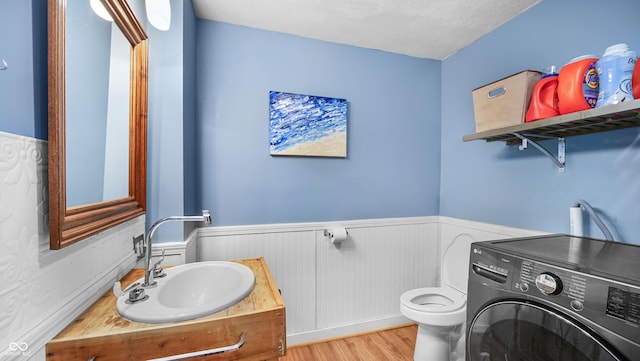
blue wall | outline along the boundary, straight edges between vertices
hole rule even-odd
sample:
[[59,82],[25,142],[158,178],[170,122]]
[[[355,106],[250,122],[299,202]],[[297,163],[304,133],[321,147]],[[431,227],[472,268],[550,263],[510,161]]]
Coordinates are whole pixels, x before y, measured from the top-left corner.
[[[440,214],[450,216],[520,227],[556,232],[569,232],[568,209],[577,199],[583,198],[596,208],[617,239],[640,244],[640,128],[635,128],[567,138],[567,173],[561,174],[552,162],[532,147],[522,153],[516,146],[508,147],[501,143],[487,143],[481,140],[463,143],[462,137],[475,131],[471,93],[477,87],[525,69],[540,69],[553,64],[561,66],[574,57],[585,54],[601,56],[607,46],[625,41],[633,50],[640,50],[640,3],[636,0],[596,1],[563,0],[543,2],[442,62],[442,153]],[[602,234],[592,223],[590,235],[601,238]],[[556,142],[543,142],[546,147],[555,153]]]
[[[184,80],[184,30],[183,23],[195,15],[181,0],[171,0],[171,26],[169,31],[161,31],[148,24],[144,27],[149,37],[149,85],[147,188],[147,209],[146,218],[147,228],[154,222],[163,217],[185,214],[185,192],[189,187],[183,182],[186,176],[184,157],[185,152],[184,135],[185,124],[190,122],[184,118],[185,107],[193,107],[193,103],[185,104],[185,91],[190,85]],[[183,223],[173,222],[160,227],[155,240],[160,242],[184,240]],[[143,1],[138,0],[143,10]]]
[[[170,76],[178,80],[165,86],[167,94],[156,93],[150,100],[150,191],[149,222],[166,215],[195,212],[201,208],[211,208],[217,225],[333,220],[437,214],[561,233],[568,230],[568,208],[577,198],[584,198],[597,208],[618,239],[640,243],[639,203],[640,197],[640,128],[567,138],[567,172],[561,175],[550,161],[532,149],[522,152],[501,143],[461,142],[464,135],[474,133],[472,89],[525,69],[541,69],[552,64],[560,66],[575,56],[590,53],[601,55],[608,45],[626,41],[633,49],[640,50],[640,3],[634,0],[611,1],[606,9],[596,0],[545,1],[442,62],[408,57],[194,19],[191,6],[182,6],[184,25],[178,36],[152,33],[152,51],[180,51],[179,56],[151,57],[160,63],[150,76]],[[46,2],[40,1],[6,0],[0,13],[0,31],[13,36],[0,36],[0,57],[9,63],[9,70],[0,71],[0,131],[47,139]],[[268,143],[268,90],[278,90],[346,98],[350,101],[348,159],[331,159],[270,157]],[[182,93],[173,93],[172,87],[182,87]],[[593,225],[590,234],[601,236]]]
[[191,1],[181,1],[184,13],[183,20],[183,80],[184,84],[183,93],[183,119],[184,169],[183,179],[184,185],[184,206],[185,214],[200,214],[198,207],[201,203],[197,201],[196,189],[198,185],[196,175],[196,155],[198,151],[198,144],[193,140],[197,139],[196,132],[196,81],[197,77],[196,68],[196,19],[193,7]]
[[6,60],[9,69],[0,72],[0,131],[41,139],[47,139],[47,9],[45,1],[4,0],[1,5],[0,14],[0,60]]
[[[440,62],[381,52],[198,19],[197,38],[197,111],[198,123],[200,200],[204,208],[210,208],[216,225],[255,224],[432,215],[438,214],[440,151]],[[269,90],[342,98],[348,99],[348,123],[347,158],[273,157],[269,155]]]

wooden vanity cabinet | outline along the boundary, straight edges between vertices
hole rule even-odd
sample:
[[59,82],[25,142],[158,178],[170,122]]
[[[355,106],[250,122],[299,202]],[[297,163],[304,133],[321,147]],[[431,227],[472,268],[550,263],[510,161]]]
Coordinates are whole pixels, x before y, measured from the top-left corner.
[[[238,350],[193,358],[188,360],[229,360],[274,361],[285,354],[286,346],[285,317],[285,305],[263,258],[235,261],[251,268],[256,278],[256,283],[251,294],[237,304],[215,314],[197,319],[177,323],[147,324],[132,322],[119,316],[115,306],[116,298],[111,291],[106,292],[98,301],[46,345],[47,361],[93,360],[98,361],[146,360],[171,356],[232,345],[238,342],[241,334],[245,333],[245,342]],[[137,268],[125,276],[122,281],[123,288],[143,276],[143,270]]]

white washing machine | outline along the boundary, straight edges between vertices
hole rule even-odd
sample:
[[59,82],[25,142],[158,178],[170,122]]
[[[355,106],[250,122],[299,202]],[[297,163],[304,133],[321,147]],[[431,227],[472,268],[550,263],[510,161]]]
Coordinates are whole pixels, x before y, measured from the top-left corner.
[[640,246],[567,235],[552,235],[472,243],[471,247],[467,311],[467,361],[579,361],[640,360]]

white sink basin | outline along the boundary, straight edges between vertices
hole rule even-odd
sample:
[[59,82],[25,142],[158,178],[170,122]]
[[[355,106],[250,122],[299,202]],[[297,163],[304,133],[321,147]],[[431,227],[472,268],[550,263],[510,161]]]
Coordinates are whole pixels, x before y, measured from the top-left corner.
[[[204,316],[215,313],[235,304],[250,294],[255,284],[255,277],[250,268],[234,262],[216,261],[192,263],[178,266],[166,270],[166,277],[156,279],[158,285],[153,288],[145,288],[145,293],[149,296],[146,300],[132,304],[127,302],[128,292],[117,299],[116,306],[118,311],[121,316],[135,322],[152,323],[178,322]],[[140,278],[137,282],[143,283],[144,278]]]

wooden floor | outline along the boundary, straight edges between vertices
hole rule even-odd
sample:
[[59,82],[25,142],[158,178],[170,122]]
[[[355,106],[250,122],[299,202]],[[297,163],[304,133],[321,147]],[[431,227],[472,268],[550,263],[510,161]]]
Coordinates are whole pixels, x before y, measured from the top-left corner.
[[278,361],[375,361],[379,360],[386,361],[412,361],[417,329],[417,325],[412,325],[365,334],[318,343],[287,347],[286,356],[280,357]]

